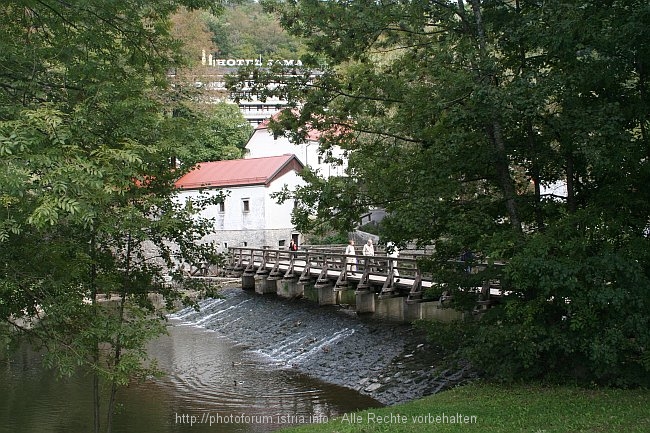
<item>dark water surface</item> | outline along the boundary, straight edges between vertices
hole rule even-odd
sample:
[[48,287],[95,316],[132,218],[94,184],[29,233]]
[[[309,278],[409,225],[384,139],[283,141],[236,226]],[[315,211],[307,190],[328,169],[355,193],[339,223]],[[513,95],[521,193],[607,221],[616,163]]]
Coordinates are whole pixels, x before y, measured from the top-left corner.
[[[175,319],[170,327],[170,334],[151,344],[150,353],[168,375],[160,379],[133,385],[119,392],[120,409],[114,420],[114,433],[128,432],[267,432],[291,424],[310,422],[325,422],[343,413],[365,408],[382,406],[379,402],[352,390],[318,381],[258,353],[250,351],[211,331]],[[81,375],[66,380],[56,380],[52,372],[43,368],[40,363],[40,355],[24,347],[10,361],[0,364],[0,432],[14,433],[87,432],[92,431],[91,380]]]

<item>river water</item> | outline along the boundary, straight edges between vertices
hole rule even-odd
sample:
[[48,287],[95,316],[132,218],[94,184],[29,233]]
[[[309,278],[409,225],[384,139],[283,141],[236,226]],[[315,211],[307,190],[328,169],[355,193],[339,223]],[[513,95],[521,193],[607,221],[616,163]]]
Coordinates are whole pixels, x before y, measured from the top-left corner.
[[[181,318],[171,320],[168,334],[150,344],[150,354],[167,374],[162,378],[131,385],[119,392],[119,413],[114,419],[114,432],[234,432],[267,432],[291,424],[331,421],[333,417],[355,410],[383,406],[378,401],[349,389],[316,380],[273,358],[239,345],[222,335]],[[82,375],[64,380],[55,379],[53,372],[42,368],[40,355],[23,346],[14,357],[0,365],[0,432],[19,433],[79,432],[92,430],[92,418],[90,378]]]

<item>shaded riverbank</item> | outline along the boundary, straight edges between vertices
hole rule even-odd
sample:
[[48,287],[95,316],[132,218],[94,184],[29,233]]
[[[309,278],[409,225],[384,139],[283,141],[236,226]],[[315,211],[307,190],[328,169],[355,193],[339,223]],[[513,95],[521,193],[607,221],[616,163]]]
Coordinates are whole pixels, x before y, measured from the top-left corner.
[[322,307],[306,299],[280,299],[272,295],[261,296],[235,288],[221,290],[222,299],[203,299],[200,312],[185,309],[171,316],[184,323],[199,326],[216,332],[256,353],[268,358],[277,368],[294,370],[330,383],[353,389],[388,405],[404,402],[437,392],[468,381],[474,377],[470,371],[437,371],[438,356],[421,332],[408,325],[391,323],[365,318],[341,307]]

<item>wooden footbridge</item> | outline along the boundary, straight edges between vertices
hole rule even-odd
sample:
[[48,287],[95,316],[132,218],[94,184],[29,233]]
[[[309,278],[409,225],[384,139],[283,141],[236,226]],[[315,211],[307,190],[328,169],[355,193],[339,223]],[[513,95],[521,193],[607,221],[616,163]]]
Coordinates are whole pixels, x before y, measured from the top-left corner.
[[[227,277],[242,277],[242,287],[256,290],[261,293],[267,293],[277,290],[280,295],[280,287],[291,287],[313,285],[319,292],[319,300],[326,299],[323,303],[336,303],[336,292],[353,289],[357,295],[357,306],[369,303],[362,298],[371,296],[373,307],[360,307],[373,310],[375,299],[400,298],[407,304],[427,303],[433,301],[440,305],[450,298],[444,291],[439,298],[426,298],[425,292],[436,285],[429,274],[421,270],[418,264],[425,254],[401,252],[398,258],[390,257],[381,252],[373,256],[355,255],[351,256],[343,254],[343,247],[304,247],[296,252],[282,249],[235,247],[229,249],[229,259],[225,270]],[[478,300],[477,306],[482,309],[487,308],[493,301],[502,295],[498,282],[490,281],[475,289]],[[334,301],[328,300],[327,293],[333,293]]]

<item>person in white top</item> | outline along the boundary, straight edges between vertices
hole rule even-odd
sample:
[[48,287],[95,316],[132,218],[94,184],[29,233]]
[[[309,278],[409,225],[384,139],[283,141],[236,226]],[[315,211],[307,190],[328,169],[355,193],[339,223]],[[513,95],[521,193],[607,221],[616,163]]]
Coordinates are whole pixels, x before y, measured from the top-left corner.
[[[387,257],[397,259],[399,256],[399,250],[394,243],[389,241],[386,245],[387,253]],[[397,260],[390,260],[390,267],[392,271],[395,282],[399,282],[399,272],[397,268]]]
[[347,267],[348,271],[354,273],[357,269],[356,262],[357,264],[356,253],[354,246],[354,240],[350,239],[345,251]]
[[372,239],[368,239],[367,243],[363,246],[363,248],[362,252],[364,256],[374,256],[375,254],[373,243]]
[[[372,239],[368,239],[367,243],[363,246],[362,252],[363,256],[370,257],[375,255],[375,253]],[[372,264],[373,260],[369,258],[367,258],[364,262],[364,267],[368,267],[369,270],[372,271]]]

